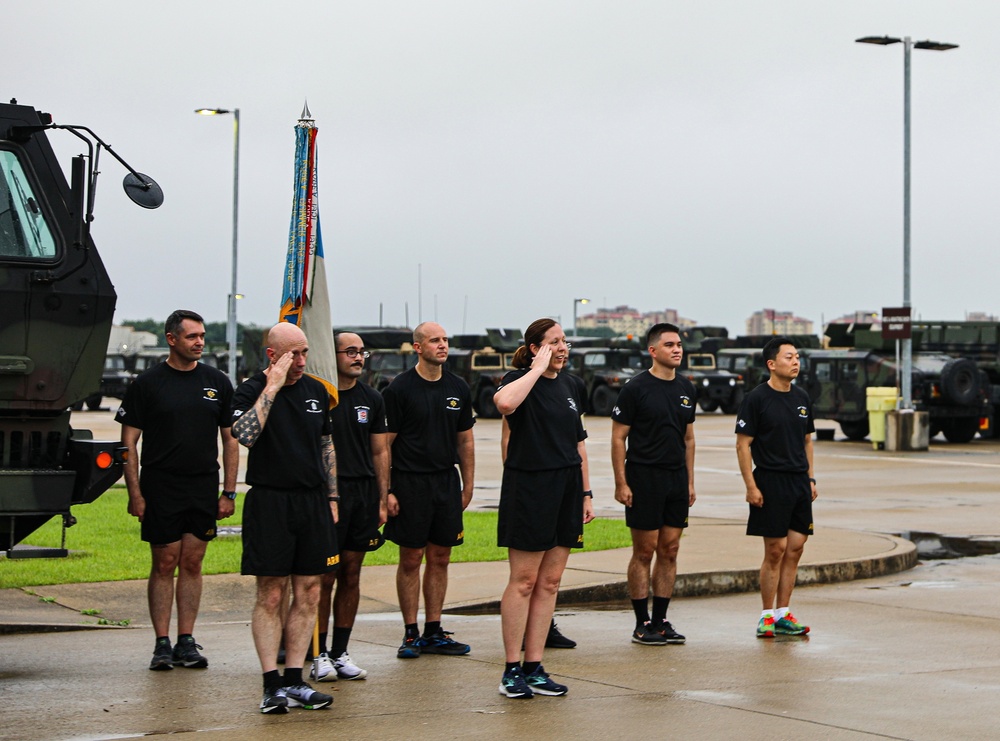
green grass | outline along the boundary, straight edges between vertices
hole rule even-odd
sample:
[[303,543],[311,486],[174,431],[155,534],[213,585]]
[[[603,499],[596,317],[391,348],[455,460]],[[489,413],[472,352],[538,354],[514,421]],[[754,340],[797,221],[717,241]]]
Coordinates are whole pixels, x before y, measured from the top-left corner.
[[[148,545],[140,540],[138,521],[127,513],[127,495],[123,486],[116,486],[93,503],[74,508],[73,514],[79,522],[67,531],[66,547],[72,552],[68,558],[11,560],[0,558],[0,588],[139,579],[148,577],[150,561]],[[501,561],[507,559],[507,550],[495,546],[497,516],[496,512],[466,512],[465,517],[465,544],[453,550],[452,561],[459,562]],[[242,541],[238,535],[217,537],[209,546],[203,566],[204,574],[239,573]],[[585,526],[586,551],[611,549],[630,546],[631,540],[625,522],[599,519]],[[26,544],[42,547],[60,546],[61,520],[55,518],[27,538]],[[398,547],[387,542],[382,548],[366,556],[365,565],[395,564],[398,560]],[[243,496],[237,499],[236,514],[219,524],[229,526],[241,524]]]

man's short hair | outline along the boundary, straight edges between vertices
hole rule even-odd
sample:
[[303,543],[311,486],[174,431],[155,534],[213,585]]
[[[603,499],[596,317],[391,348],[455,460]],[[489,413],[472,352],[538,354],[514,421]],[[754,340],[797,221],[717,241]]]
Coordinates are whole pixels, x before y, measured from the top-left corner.
[[666,332],[672,332],[680,335],[680,329],[676,325],[669,323],[658,323],[649,329],[646,336],[646,347],[649,347],[658,342],[662,334]]
[[183,321],[187,319],[191,320],[204,324],[204,320],[202,316],[193,311],[187,310],[176,310],[167,317],[164,329],[166,334],[170,334],[176,337]]
[[787,345],[796,346],[791,340],[783,336],[777,336],[769,340],[764,346],[762,350],[763,361],[766,367],[767,362],[775,360],[782,346]]

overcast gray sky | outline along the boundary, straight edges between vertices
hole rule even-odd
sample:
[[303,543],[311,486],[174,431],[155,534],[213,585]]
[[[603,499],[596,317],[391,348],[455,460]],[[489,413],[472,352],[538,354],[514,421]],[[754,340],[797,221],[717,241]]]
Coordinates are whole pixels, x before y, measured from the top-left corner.
[[[58,122],[88,125],[164,188],[165,205],[152,212],[133,206],[121,192],[122,167],[104,156],[93,234],[118,291],[117,319],[163,317],[180,306],[223,321],[231,276],[232,118],[195,116],[193,108],[241,108],[239,320],[267,324],[277,320],[292,196],[293,128],[306,98],[319,127],[321,216],[335,325],[379,323],[404,324],[435,318],[452,334],[527,323],[546,314],[571,325],[574,298],[647,310],[676,308],[682,315],[742,333],[746,316],[763,307],[789,310],[816,321],[902,303],[902,172],[903,48],[854,44],[859,36],[885,34],[958,43],[957,51],[913,51],[913,306],[924,319],[960,319],[969,311],[1000,313],[997,184],[1000,160],[1000,3],[977,0],[842,0],[824,3],[783,0],[554,1],[274,2],[56,0],[10,4],[4,9],[6,71],[0,95],[52,112]],[[54,133],[54,144],[65,161],[81,148],[70,135]]]

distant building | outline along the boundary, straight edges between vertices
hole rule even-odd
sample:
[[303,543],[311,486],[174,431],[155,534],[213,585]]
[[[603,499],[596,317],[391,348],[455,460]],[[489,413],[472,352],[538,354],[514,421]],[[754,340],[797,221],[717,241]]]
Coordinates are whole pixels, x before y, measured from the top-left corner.
[[829,323],[844,324],[870,324],[879,325],[881,322],[879,311],[863,310],[857,310],[852,313],[830,320]]
[[695,320],[682,317],[673,309],[641,313],[635,308],[625,305],[621,305],[613,308],[599,308],[595,312],[577,317],[577,329],[579,334],[617,336],[631,335],[636,337],[644,335],[652,325],[663,322],[675,324],[682,329],[696,325]]
[[1000,321],[996,315],[983,312],[967,312],[966,314],[965,321],[976,322],[995,322]]
[[746,334],[751,335],[809,335],[814,334],[813,321],[795,316],[791,312],[771,309],[764,309],[754,313],[746,321]]

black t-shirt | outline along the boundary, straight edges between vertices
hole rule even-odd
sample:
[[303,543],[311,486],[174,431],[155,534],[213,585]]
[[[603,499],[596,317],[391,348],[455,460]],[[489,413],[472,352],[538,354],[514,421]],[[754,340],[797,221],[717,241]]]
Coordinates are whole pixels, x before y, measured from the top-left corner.
[[433,382],[423,379],[414,367],[397,376],[383,392],[389,432],[396,433],[392,448],[392,468],[396,470],[412,473],[432,473],[446,470],[458,463],[457,444],[457,433],[471,429],[475,421],[472,415],[471,393],[466,382],[444,367],[441,379]]
[[[513,469],[534,471],[558,469],[581,464],[578,443],[588,437],[580,419],[581,411],[574,383],[561,373],[554,378],[540,377],[517,409],[506,417],[510,430],[505,466]],[[500,388],[524,376],[528,368],[508,372],[503,379]]]
[[336,449],[338,477],[375,477],[375,472],[372,458],[370,435],[388,432],[385,414],[385,407],[381,394],[359,380],[353,388],[339,391],[339,403],[330,413],[334,444]]
[[117,422],[143,430],[141,466],[182,475],[198,475],[219,471],[218,452],[219,429],[230,427],[233,389],[229,379],[219,370],[200,363],[189,371],[178,370],[163,362],[140,374],[129,387],[116,416]]
[[753,437],[751,445],[752,458],[756,467],[766,470],[789,472],[808,472],[808,461],[805,451],[805,436],[815,431],[808,394],[802,389],[793,385],[789,392],[778,392],[763,382],[746,395],[738,414],[735,432]]
[[622,388],[612,414],[612,420],[629,426],[627,457],[628,462],[671,469],[680,469],[686,465],[684,437],[688,426],[695,422],[695,390],[689,379],[678,374],[673,380],[662,380],[647,370],[638,374]]
[[[294,384],[282,387],[277,393],[260,436],[249,450],[246,482],[252,486],[281,489],[313,489],[327,484],[327,470],[322,461],[322,436],[331,435],[328,392],[321,382],[304,375]],[[240,385],[236,390],[233,401],[233,421],[252,408],[266,385],[266,376],[260,371]]]
[[581,414],[593,412],[588,405],[586,383],[583,378],[567,370],[564,370],[560,372],[565,374],[565,376],[570,382]]

